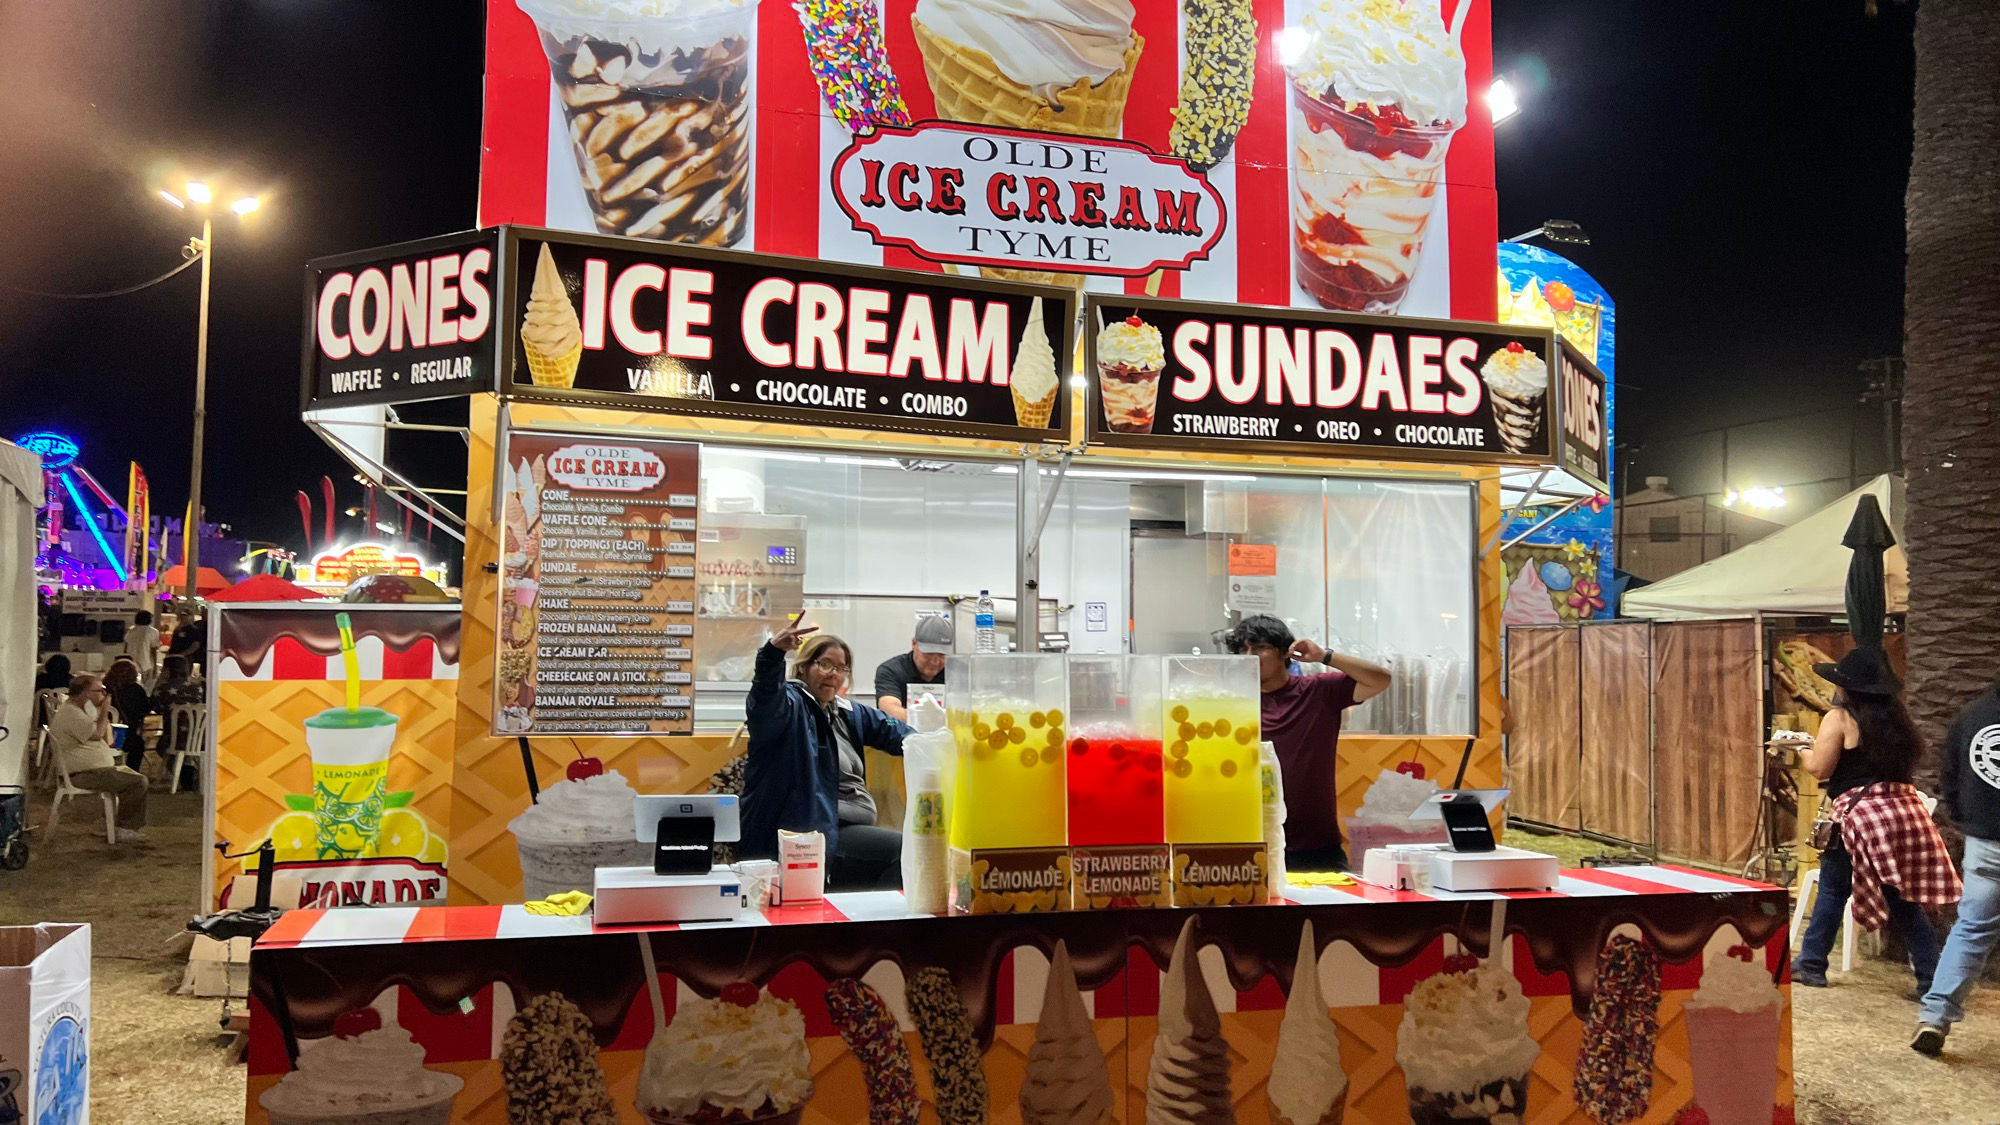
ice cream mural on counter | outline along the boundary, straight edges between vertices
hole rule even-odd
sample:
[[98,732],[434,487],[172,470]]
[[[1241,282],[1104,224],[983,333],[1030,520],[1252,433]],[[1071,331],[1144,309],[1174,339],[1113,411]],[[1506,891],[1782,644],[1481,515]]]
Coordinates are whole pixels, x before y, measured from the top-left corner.
[[509,391],[518,396],[577,401],[618,401],[626,406],[898,429],[1037,439],[1061,434],[1069,424],[1059,390],[1069,364],[1074,305],[1066,292],[1009,284],[833,267],[735,254],[724,255],[516,232],[521,321]]
[[490,0],[480,219],[840,261],[1213,300],[1490,320],[1495,211],[1491,117],[1470,93],[1491,78],[1487,0],[755,0]]
[[[214,626],[218,658],[216,836],[240,853],[271,839],[278,873],[300,879],[300,902],[279,905],[402,905],[443,902],[447,889],[450,762],[454,746],[451,713],[458,673],[459,617],[457,607],[327,606],[227,607]],[[216,860],[217,897],[230,900],[229,881],[255,862]],[[341,618],[347,617],[355,657],[356,691],[348,695]]]
[[[1786,952],[1780,891],[1707,894],[1620,891],[1608,880],[1586,897],[1193,911],[1133,910],[1045,916],[821,922],[673,933],[605,931],[487,941],[468,967],[463,943],[272,950],[272,964],[305,955],[317,971],[288,974],[280,1018],[304,1046],[294,1069],[279,1050],[252,1051],[251,1122],[303,1120],[280,1111],[340,1096],[324,1081],[362,1056],[402,1076],[379,1108],[410,1115],[381,1120],[496,1122],[574,1119],[829,1125],[834,1122],[1212,1125],[1234,1121],[1305,1125],[1403,1121],[1423,1125],[1520,1125],[1533,1120],[1615,1125],[1702,1121],[1730,1125],[1789,1122],[1792,1112],[1782,964]],[[434,1016],[446,993],[469,999],[466,1018]],[[1603,895],[1622,895],[1611,926]]]
[[503,535],[494,713],[497,732],[526,735],[687,733],[692,731],[697,531],[699,516],[699,448],[689,443],[518,432],[509,435],[501,511]]
[[1562,394],[1551,390],[1550,361],[1556,342],[1548,331],[1508,331],[1489,326],[1091,296],[1086,301],[1086,333],[1092,382],[1091,440],[1114,446],[1252,448],[1276,452],[1353,452],[1361,455],[1547,465],[1555,455],[1554,415]]

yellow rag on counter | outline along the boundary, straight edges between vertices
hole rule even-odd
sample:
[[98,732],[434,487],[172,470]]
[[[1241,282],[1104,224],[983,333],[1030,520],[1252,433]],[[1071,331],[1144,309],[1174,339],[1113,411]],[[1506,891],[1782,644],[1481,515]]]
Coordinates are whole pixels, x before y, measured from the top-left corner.
[[1358,881],[1353,875],[1339,872],[1307,872],[1293,873],[1287,872],[1287,881],[1295,885],[1319,887],[1344,887],[1356,885]]
[[592,896],[580,891],[571,891],[552,895],[544,899],[524,903],[524,909],[531,914],[551,916],[577,916],[588,912],[593,901]]

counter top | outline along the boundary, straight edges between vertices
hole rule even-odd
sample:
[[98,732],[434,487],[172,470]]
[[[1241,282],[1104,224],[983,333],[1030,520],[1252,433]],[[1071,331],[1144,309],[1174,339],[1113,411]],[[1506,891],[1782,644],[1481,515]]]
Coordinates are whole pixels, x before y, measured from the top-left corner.
[[[737,920],[699,923],[620,926],[597,925],[591,917],[533,915],[520,906],[347,908],[333,910],[303,909],[287,911],[257,943],[258,950],[576,936],[585,935],[912,920],[902,893],[893,891],[830,894],[819,902],[746,913]],[[1674,865],[1567,869],[1554,892],[1399,892],[1361,883],[1346,887],[1288,886],[1286,898],[1265,907],[1426,903],[1464,901],[1598,898],[1685,894],[1722,894],[1777,890],[1765,884]],[[1074,915],[1076,911],[1047,914],[1050,919]]]

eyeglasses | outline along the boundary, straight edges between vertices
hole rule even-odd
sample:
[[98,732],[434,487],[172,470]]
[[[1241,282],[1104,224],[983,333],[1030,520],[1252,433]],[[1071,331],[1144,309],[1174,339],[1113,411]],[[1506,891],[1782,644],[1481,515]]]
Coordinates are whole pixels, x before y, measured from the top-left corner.
[[847,665],[822,660],[816,662],[819,667],[831,674],[844,677],[850,674],[851,670]]

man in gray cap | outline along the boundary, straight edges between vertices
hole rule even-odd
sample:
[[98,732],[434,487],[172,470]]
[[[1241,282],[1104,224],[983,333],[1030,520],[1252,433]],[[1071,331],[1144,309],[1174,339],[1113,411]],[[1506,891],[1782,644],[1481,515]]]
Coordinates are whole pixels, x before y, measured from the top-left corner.
[[875,674],[876,707],[898,721],[908,722],[909,685],[914,684],[943,684],[947,656],[953,649],[954,631],[949,618],[927,614],[919,617],[914,632],[910,651],[891,658],[879,664]]

